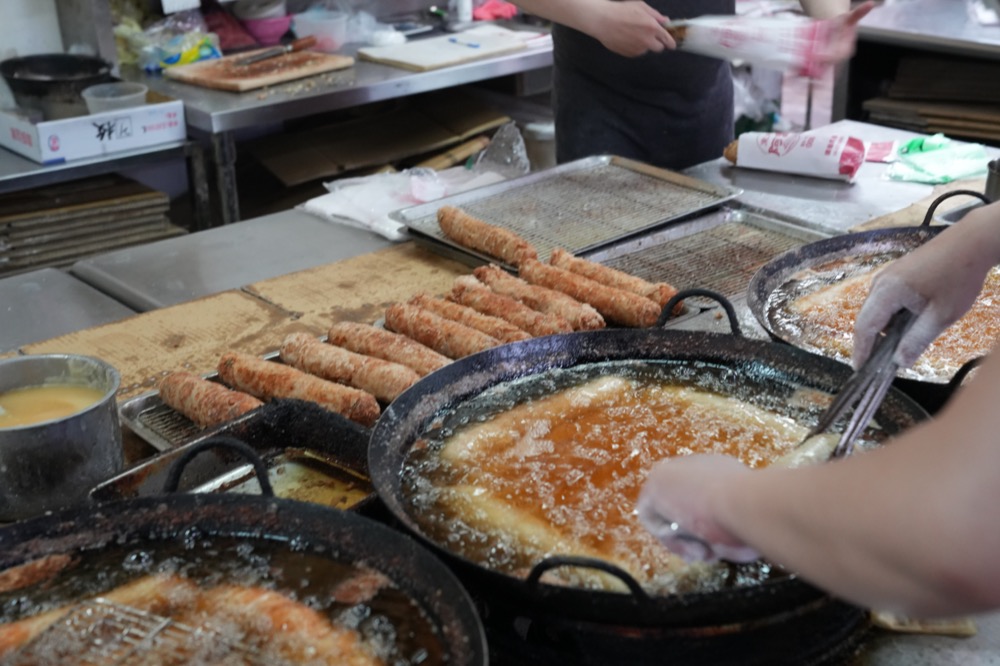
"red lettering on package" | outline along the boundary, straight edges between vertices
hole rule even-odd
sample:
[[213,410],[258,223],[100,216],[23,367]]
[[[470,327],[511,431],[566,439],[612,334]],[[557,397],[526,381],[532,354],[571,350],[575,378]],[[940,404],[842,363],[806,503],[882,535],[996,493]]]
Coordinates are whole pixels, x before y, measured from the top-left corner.
[[29,147],[33,147],[33,139],[31,134],[17,128],[11,127],[11,138],[15,141],[23,144]]
[[793,150],[800,140],[799,135],[791,134],[765,134],[758,138],[758,147],[765,153],[775,155],[779,157],[786,155]]

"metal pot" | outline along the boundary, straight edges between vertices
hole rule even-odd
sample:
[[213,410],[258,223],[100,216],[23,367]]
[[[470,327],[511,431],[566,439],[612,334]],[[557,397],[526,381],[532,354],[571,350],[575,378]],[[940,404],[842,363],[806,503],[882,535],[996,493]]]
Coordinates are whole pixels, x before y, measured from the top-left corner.
[[[198,560],[219,547],[218,540],[238,540],[245,552],[276,554],[280,557],[317,557],[335,567],[360,565],[387,576],[399,590],[418,604],[442,645],[431,661],[459,666],[486,666],[487,658],[483,629],[471,600],[450,571],[412,539],[364,517],[314,504],[274,498],[264,464],[249,446],[231,438],[220,437],[204,441],[199,449],[189,451],[175,466],[162,495],[79,507],[0,528],[0,571],[50,555],[71,555],[74,568],[94,570],[96,561],[109,550],[139,553],[150,561]],[[221,446],[251,459],[261,481],[263,495],[217,494],[169,494],[176,487],[186,464],[203,450]],[[383,610],[392,621],[410,621],[402,615],[414,612],[393,597]],[[285,582],[297,591],[308,583],[296,576]],[[116,569],[105,574],[122,577],[127,568],[118,563]],[[310,571],[321,577],[320,565],[311,565]],[[328,596],[331,590],[318,591]]]
[[[379,496],[398,521],[443,553],[472,589],[520,608],[522,613],[562,617],[571,622],[618,628],[615,633],[626,636],[655,635],[661,649],[698,643],[695,653],[682,663],[703,663],[706,654],[725,645],[747,644],[747,637],[790,636],[801,630],[812,638],[804,645],[789,645],[788,653],[776,662],[774,654],[756,656],[740,663],[809,663],[804,657],[826,647],[815,630],[818,618],[836,617],[843,626],[825,633],[833,641],[846,626],[860,621],[863,614],[792,576],[711,592],[649,597],[629,575],[600,561],[553,557],[537,562],[527,580],[491,570],[454,552],[447,542],[436,540],[424,533],[402,491],[402,477],[409,452],[442,414],[493,387],[528,376],[594,363],[642,360],[690,363],[691,367],[721,367],[732,372],[734,382],[742,376],[779,395],[793,385],[834,392],[852,373],[848,366],[788,346],[730,335],[655,329],[607,330],[548,336],[501,346],[457,361],[422,379],[384,410],[373,431],[369,452],[369,472]],[[619,577],[632,590],[630,594],[598,592],[540,583],[541,574],[551,567],[587,565]],[[898,392],[892,391],[875,418],[890,435],[908,427],[927,416],[920,407]]]
[[104,361],[84,356],[55,354],[17,357],[0,361],[0,394],[15,389],[46,385],[82,385],[98,389],[103,395],[96,403],[66,417],[34,424],[0,429],[0,520],[7,521],[22,519],[85,502],[91,488],[122,470],[123,462],[120,427],[115,396],[120,384],[120,376],[116,369]]
[[[938,205],[946,199],[956,196],[973,196],[988,203],[983,194],[972,190],[955,190],[939,197],[930,205],[921,226],[885,228],[833,237],[804,245],[777,256],[758,270],[748,285],[747,303],[756,318],[772,338],[794,345],[800,343],[795,334],[775,323],[772,317],[772,295],[800,272],[839,259],[890,253],[903,254],[914,250],[935,237],[948,226],[929,226]],[[968,369],[964,368],[951,378],[933,378],[921,377],[908,369],[900,369],[895,386],[915,399],[927,410],[934,413],[944,404],[963,379]]]
[[25,110],[39,112],[45,121],[85,115],[89,112],[81,94],[84,89],[93,85],[112,81],[111,64],[100,58],[82,55],[60,54],[43,54],[10,59],[0,62],[0,72],[13,92],[17,104]]

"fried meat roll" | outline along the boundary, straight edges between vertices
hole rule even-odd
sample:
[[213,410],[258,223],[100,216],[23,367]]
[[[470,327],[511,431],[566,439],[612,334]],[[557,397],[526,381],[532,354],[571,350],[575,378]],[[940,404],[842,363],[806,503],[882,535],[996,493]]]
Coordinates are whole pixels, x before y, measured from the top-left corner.
[[631,292],[649,298],[655,302],[662,308],[677,293],[677,289],[666,283],[652,283],[622,271],[605,266],[601,264],[577,257],[562,249],[556,247],[550,255],[550,264],[583,276],[607,286]]
[[221,379],[229,385],[261,398],[291,398],[310,401],[366,426],[373,426],[379,415],[380,409],[374,396],[366,392],[316,377],[289,366],[236,352],[226,352],[220,359],[218,370]]
[[191,373],[182,371],[171,372],[159,382],[159,393],[163,402],[201,427],[208,427],[222,424],[262,405],[262,402],[253,396],[238,390],[233,390],[216,382],[206,380]]
[[444,318],[434,313],[414,305],[396,303],[387,308],[385,315],[386,325],[392,330],[407,336],[450,358],[458,359],[502,344],[499,340],[473,328]]
[[537,259],[537,251],[530,243],[513,232],[485,222],[468,214],[456,207],[444,206],[438,210],[437,217],[440,228],[446,236],[461,245],[479,251],[515,266],[528,259]]
[[589,303],[606,318],[623,325],[635,327],[648,327],[655,324],[660,313],[660,307],[651,300],[628,291],[609,287],[583,276],[558,267],[535,261],[528,261],[520,269],[520,276],[530,283],[561,291],[579,300]]
[[390,402],[420,379],[419,375],[409,367],[369,356],[358,354],[334,345],[327,344],[305,333],[296,333],[285,337],[280,350],[281,359],[287,364],[320,378],[345,384],[365,391],[386,402]]
[[513,298],[495,292],[473,276],[463,276],[454,280],[450,298],[455,301],[485,314],[502,318],[535,336],[541,336],[569,332],[574,330],[568,321],[559,316],[538,311]]
[[497,265],[479,266],[473,272],[476,277],[496,293],[516,299],[536,310],[561,317],[570,323],[574,330],[594,330],[604,328],[606,324],[601,314],[590,305],[579,301],[564,293],[543,287],[530,284],[508,273]]
[[451,359],[418,342],[403,335],[369,325],[352,322],[341,322],[333,324],[328,333],[328,342],[351,351],[404,365],[416,371],[420,376],[424,376],[450,363]]
[[529,333],[500,318],[486,315],[466,306],[453,302],[423,294],[419,294],[410,299],[409,303],[430,311],[444,318],[452,320],[480,331],[505,343],[528,339],[532,337]]

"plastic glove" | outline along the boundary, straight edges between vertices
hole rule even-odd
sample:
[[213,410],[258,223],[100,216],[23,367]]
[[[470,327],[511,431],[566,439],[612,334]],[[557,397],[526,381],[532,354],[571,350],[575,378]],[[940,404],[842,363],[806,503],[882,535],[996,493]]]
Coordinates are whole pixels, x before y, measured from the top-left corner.
[[856,368],[861,366],[870,354],[877,335],[884,329],[892,315],[900,309],[906,309],[916,314],[917,319],[898,345],[894,360],[902,368],[910,367],[930,344],[949,326],[963,316],[975,301],[988,271],[995,264],[994,249],[991,244],[976,242],[974,235],[963,237],[961,225],[941,233],[940,237],[891,263],[875,277],[872,288],[855,321],[853,363]]
[[718,561],[749,562],[760,558],[758,553],[719,524],[711,513],[712,490],[726,484],[732,477],[752,472],[735,458],[719,455],[691,455],[661,461],[653,467],[641,491],[637,506],[639,519],[667,548],[687,561]]
[[849,59],[854,54],[857,37],[857,25],[875,6],[874,2],[868,1],[846,13],[831,19],[827,19],[829,27],[829,37],[815,56],[818,61],[825,65],[834,64]]

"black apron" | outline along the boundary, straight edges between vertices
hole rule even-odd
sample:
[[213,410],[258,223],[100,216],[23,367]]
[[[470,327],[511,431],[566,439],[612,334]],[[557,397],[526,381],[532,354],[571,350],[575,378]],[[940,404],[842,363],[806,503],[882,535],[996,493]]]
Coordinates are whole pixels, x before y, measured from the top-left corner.
[[[728,62],[680,52],[648,53],[637,58],[628,58],[612,53],[598,41],[578,31],[557,24],[553,27],[555,78],[555,110],[557,161],[564,162],[599,154],[620,155],[670,169],[679,169],[720,157],[725,146],[733,137],[733,95],[731,67]],[[734,14],[736,0],[646,0],[648,4],[673,20],[702,15]]]

